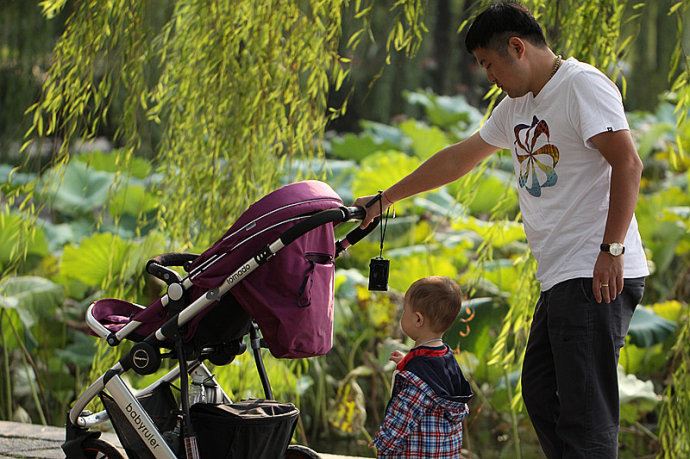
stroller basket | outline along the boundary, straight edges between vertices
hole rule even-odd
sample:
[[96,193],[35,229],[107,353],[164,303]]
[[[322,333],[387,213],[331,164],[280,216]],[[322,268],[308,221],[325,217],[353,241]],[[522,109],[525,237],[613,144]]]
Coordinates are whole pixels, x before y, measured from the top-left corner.
[[248,400],[235,403],[221,405],[198,403],[190,408],[191,419],[197,436],[201,458],[246,458],[267,459],[281,457],[287,449],[296,426],[299,411],[292,403],[280,403],[268,400]]

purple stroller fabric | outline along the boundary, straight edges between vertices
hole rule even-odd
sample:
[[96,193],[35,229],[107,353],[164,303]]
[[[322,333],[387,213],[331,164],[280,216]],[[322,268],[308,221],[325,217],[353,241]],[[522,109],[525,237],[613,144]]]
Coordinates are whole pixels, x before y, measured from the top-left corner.
[[[237,285],[230,292],[242,306],[257,322],[272,354],[277,357],[290,358],[309,357],[327,353],[332,348],[333,316],[333,295],[335,243],[333,225],[325,224],[305,234],[284,248]],[[191,277],[192,283],[203,290],[218,287],[226,277],[259,252],[263,247],[277,239],[285,231],[308,215],[323,210],[342,206],[342,200],[327,184],[317,181],[304,181],[285,186],[271,193],[252,205],[224,235],[195,261],[191,268],[206,267],[202,273]]]
[[100,323],[112,332],[117,332],[127,324],[137,314],[143,312],[142,308],[131,303],[121,300],[108,298],[96,301],[98,307],[93,309],[92,316]]
[[[256,320],[272,354],[277,357],[290,358],[309,357],[327,353],[332,348],[333,316],[333,296],[335,243],[333,224],[329,223],[316,228],[300,237],[284,248],[231,289],[230,293],[247,313]],[[278,239],[282,233],[315,212],[342,206],[342,200],[327,184],[317,181],[304,181],[284,186],[254,203],[218,241],[195,260],[189,271],[193,285],[189,292],[191,302],[221,284],[232,273],[257,254],[262,248]],[[94,317],[111,331],[117,331],[132,319],[142,323],[130,337],[140,339],[157,329],[169,318],[159,298],[144,310],[124,301],[111,299],[97,301],[92,313]],[[225,298],[197,316],[187,326],[186,340],[193,336],[202,318],[214,307],[230,307],[230,302]],[[229,323],[228,328],[238,328],[236,323]],[[246,316],[235,319],[247,321]]]

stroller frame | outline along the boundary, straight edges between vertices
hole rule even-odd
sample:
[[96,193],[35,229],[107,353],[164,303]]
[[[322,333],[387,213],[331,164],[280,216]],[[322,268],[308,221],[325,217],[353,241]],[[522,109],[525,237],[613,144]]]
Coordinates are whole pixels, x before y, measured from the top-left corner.
[[[111,396],[141,440],[155,458],[170,459],[178,457],[166,441],[150,416],[137,398],[154,392],[159,386],[180,379],[180,397],[182,408],[182,422],[185,428],[185,450],[188,458],[199,458],[189,412],[188,385],[188,374],[195,380],[204,380],[203,390],[210,386],[219,398],[215,403],[232,403],[203,361],[208,355],[205,348],[195,359],[187,361],[184,354],[182,327],[219,300],[243,279],[296,239],[319,226],[330,223],[336,224],[352,220],[362,220],[366,215],[365,208],[340,206],[304,216],[303,220],[282,233],[278,239],[267,245],[225,278],[221,285],[208,291],[166,320],[162,326],[134,345],[130,351],[85,390],[77,399],[68,414],[66,428],[66,440],[62,447],[67,457],[82,456],[81,444],[87,439],[100,437],[100,432],[87,430],[108,420],[109,416],[106,410],[93,414],[84,411],[85,407],[105,390]],[[177,304],[192,285],[191,278],[206,270],[209,262],[192,270],[184,279],[166,266],[181,266],[197,256],[189,254],[163,254],[149,261],[145,270],[168,284],[168,292],[160,299],[165,309],[171,304]],[[173,339],[176,344],[178,365],[158,380],[135,394],[120,376],[130,369],[139,374],[151,374],[161,366],[160,348]],[[87,324],[100,337],[106,339],[109,345],[116,346],[142,324],[133,320],[116,332],[111,332],[90,314],[95,304],[91,304],[86,315]],[[272,399],[273,395],[260,354],[262,343],[257,325],[250,319],[250,342],[266,398]],[[356,228],[348,233],[344,239],[336,242],[335,257],[374,230],[378,223],[377,219],[365,229]],[[245,350],[240,348],[236,356]],[[135,305],[143,310],[145,306]]]

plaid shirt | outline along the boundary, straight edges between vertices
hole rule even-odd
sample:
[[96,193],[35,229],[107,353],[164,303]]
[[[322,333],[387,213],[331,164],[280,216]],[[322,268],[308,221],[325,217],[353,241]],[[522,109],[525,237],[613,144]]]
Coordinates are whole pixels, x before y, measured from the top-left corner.
[[401,371],[395,376],[394,393],[387,407],[384,420],[373,441],[378,453],[378,458],[419,458],[454,459],[460,457],[463,430],[462,421],[470,411],[466,402],[444,398],[436,394],[421,378],[409,371]]

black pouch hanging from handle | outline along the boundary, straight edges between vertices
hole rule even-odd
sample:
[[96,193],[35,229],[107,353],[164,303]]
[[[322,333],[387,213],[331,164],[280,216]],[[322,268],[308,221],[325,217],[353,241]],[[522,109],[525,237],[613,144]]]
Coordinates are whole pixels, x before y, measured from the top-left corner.
[[[369,267],[370,268],[368,289],[371,291],[388,291],[388,285],[389,272],[390,264],[390,260],[384,259],[382,255],[385,235],[390,209],[387,209],[387,211],[384,223],[380,227],[380,252],[379,256],[371,259]],[[376,197],[375,197],[364,206],[368,208],[378,202],[381,210],[381,217],[383,218],[382,198],[383,192],[379,191]]]

